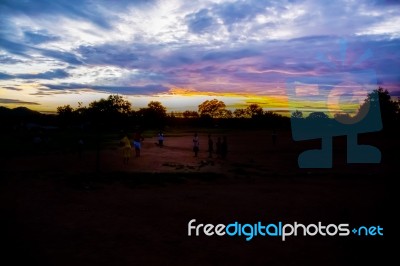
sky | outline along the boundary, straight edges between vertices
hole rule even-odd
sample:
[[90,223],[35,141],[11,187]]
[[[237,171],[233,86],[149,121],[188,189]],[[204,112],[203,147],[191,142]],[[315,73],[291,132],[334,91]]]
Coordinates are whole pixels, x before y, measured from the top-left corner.
[[80,102],[84,105],[112,94],[122,95],[132,103],[134,110],[146,106],[149,101],[159,101],[170,111],[197,110],[198,105],[208,99],[216,98],[225,102],[229,109],[242,108],[255,102],[267,110],[282,112],[293,109],[351,112],[365,97],[367,93],[380,86],[390,91],[392,96],[400,96],[400,0],[335,0],[331,1],[309,0],[220,0],[188,1],[168,0],[164,1],[126,0],[0,0],[0,105],[8,107],[24,106],[42,112],[54,112],[58,106],[69,104],[74,107]]

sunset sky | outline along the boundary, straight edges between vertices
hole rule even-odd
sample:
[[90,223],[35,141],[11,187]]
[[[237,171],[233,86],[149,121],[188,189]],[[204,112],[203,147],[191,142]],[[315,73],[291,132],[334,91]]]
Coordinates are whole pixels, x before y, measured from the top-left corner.
[[[197,106],[206,99],[216,98],[225,102],[229,108],[240,108],[252,103],[258,103],[266,110],[282,111],[290,109],[319,110],[349,108],[356,105],[368,90],[381,86],[389,90],[393,96],[400,96],[400,0],[335,0],[331,1],[309,0],[304,1],[290,0],[251,0],[247,1],[223,0],[188,1],[68,0],[0,0],[0,105],[9,107],[24,106],[41,111],[55,111],[57,106],[68,104],[76,107],[79,101],[85,104],[116,93],[127,97],[135,109],[145,106],[151,100],[161,101],[170,111],[185,110],[197,110]],[[306,100],[300,102],[293,94]],[[289,84],[296,84],[294,91]]]

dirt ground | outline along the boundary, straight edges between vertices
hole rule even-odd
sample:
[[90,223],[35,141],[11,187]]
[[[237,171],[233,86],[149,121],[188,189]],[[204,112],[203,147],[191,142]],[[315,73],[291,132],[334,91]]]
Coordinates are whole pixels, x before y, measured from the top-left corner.
[[397,159],[388,155],[399,145],[391,140],[374,135],[360,138],[360,142],[375,145],[382,150],[382,163],[369,165],[346,165],[345,138],[334,139],[334,165],[332,169],[298,169],[297,155],[305,149],[319,146],[318,142],[292,142],[290,132],[279,132],[276,145],[272,144],[271,131],[226,132],[229,152],[226,159],[207,157],[207,134],[200,134],[200,157],[194,157],[191,134],[166,135],[164,148],[158,147],[156,138],[145,138],[140,158],[132,156],[128,164],[123,165],[121,149],[117,146],[100,151],[98,168],[95,151],[85,151],[81,158],[76,153],[32,155],[6,158],[1,164],[0,199],[2,244],[6,246],[0,259],[7,263],[2,265],[270,265],[357,265],[374,262],[384,265],[387,255],[388,235],[371,237],[320,237],[292,237],[285,241],[271,237],[256,237],[247,242],[243,237],[187,236],[188,222],[194,218],[199,223],[227,224],[236,221],[241,223],[274,222],[295,223],[348,223],[354,226],[388,226],[391,178]]

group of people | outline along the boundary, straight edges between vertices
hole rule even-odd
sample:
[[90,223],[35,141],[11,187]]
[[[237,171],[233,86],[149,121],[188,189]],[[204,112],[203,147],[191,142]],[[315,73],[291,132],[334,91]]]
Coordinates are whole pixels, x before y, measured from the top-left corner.
[[122,146],[123,160],[124,164],[128,164],[129,160],[131,156],[131,150],[133,145],[134,148],[136,157],[140,157],[141,146],[141,142],[144,140],[140,133],[136,132],[133,136],[133,141],[131,142],[127,134],[125,133],[123,138],[120,141],[120,145]]
[[[141,142],[144,140],[140,133],[136,132],[133,136],[133,141],[129,140],[128,134],[124,133],[123,137],[120,141],[120,146],[122,147],[123,163],[127,165],[131,156],[132,145],[134,148],[136,157],[140,157],[141,146]],[[226,158],[228,151],[227,136],[218,137],[215,146],[211,134],[208,134],[208,150],[209,158],[213,158],[214,151],[218,158]],[[200,150],[200,144],[199,137],[196,132],[193,137],[193,148],[194,156],[197,157]],[[160,131],[157,136],[158,140],[158,146],[163,148],[164,144],[164,134]]]
[[[218,158],[226,158],[228,150],[227,138],[228,137],[224,136],[221,141],[221,137],[218,137],[217,140],[216,145],[216,149],[214,150],[214,142],[211,135],[210,133],[208,136],[208,151],[207,149],[209,156],[207,157],[212,158],[213,154],[215,150],[215,152]],[[193,139],[193,146],[194,156],[198,158],[198,154],[200,145],[199,141],[199,137],[197,133],[195,133]]]

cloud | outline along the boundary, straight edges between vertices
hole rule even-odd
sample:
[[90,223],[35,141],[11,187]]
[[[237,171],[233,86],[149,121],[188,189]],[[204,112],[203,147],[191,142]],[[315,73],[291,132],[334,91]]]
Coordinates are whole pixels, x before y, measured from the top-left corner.
[[110,16],[107,11],[121,12],[131,7],[142,8],[152,5],[155,1],[151,0],[137,0],[133,1],[127,0],[116,1],[102,0],[93,2],[89,0],[43,0],[39,1],[31,0],[20,1],[6,0],[0,1],[0,10],[2,14],[23,15],[38,19],[41,19],[45,17],[49,20],[50,19],[56,23],[60,17],[65,17],[76,20],[88,21],[102,28],[110,29],[112,26],[109,20]]
[[28,58],[33,57],[29,54],[33,52],[38,52],[45,56],[62,61],[68,63],[72,65],[79,65],[83,63],[78,59],[78,55],[73,53],[60,50],[54,50],[42,48],[38,48],[27,44],[14,42],[0,37],[0,48],[2,48],[6,51],[12,54],[19,55]]
[[1,87],[1,88],[9,90],[18,91],[22,91],[22,89],[20,88],[9,86],[5,86]]
[[54,79],[60,79],[64,78],[69,77],[69,75],[65,70],[59,69],[55,69],[57,70],[53,70],[42,73],[36,74],[21,74],[13,76],[16,78],[27,79],[45,79],[49,80]]
[[[345,64],[341,63],[341,46],[340,39],[336,36],[324,36],[312,36],[283,41],[264,41],[256,43],[246,43],[236,44],[234,48],[221,47],[210,47],[198,45],[186,44],[171,49],[167,46],[158,44],[151,44],[147,46],[143,43],[136,43],[130,47],[127,43],[111,46],[99,46],[85,47],[80,50],[84,63],[103,66],[112,65],[123,68],[128,73],[105,78],[98,77],[94,83],[117,87],[123,87],[127,84],[138,83],[147,83],[166,84],[163,86],[188,86],[203,89],[211,88],[226,92],[240,90],[246,88],[266,92],[277,92],[270,87],[280,83],[284,87],[285,80],[289,77],[297,76],[301,77],[321,74],[332,73],[332,78],[339,77],[341,73],[352,71],[365,68],[367,62],[378,68],[385,69],[385,63],[393,62],[387,66],[386,76],[389,80],[400,76],[395,72],[396,68],[388,69],[399,61],[398,56],[394,59],[390,59],[397,48],[398,40],[376,42],[372,37],[362,39],[353,37],[347,39],[348,43],[347,56]],[[361,66],[353,66],[353,64],[367,49],[378,50],[382,53],[375,57],[367,59]],[[319,53],[326,55],[332,67],[317,58]],[[124,58],[124,47],[125,51],[128,56]],[[130,54],[135,60],[130,60]],[[390,51],[387,55],[385,51]]]
[[89,20],[94,23],[102,27],[110,27],[106,20],[101,19],[99,11],[93,4],[91,9],[89,1],[77,0],[60,0],[56,1],[50,0],[32,1],[34,0],[22,1],[8,1],[6,0],[1,2],[1,8],[7,12],[10,12],[16,14],[22,14],[27,15],[31,17],[40,17],[44,15],[51,16],[66,16],[75,19]]
[[16,104],[33,105],[40,105],[39,103],[35,102],[24,101],[15,99],[0,98],[0,104]]
[[258,0],[244,1],[238,0],[240,1],[227,2],[219,4],[214,7],[214,12],[223,20],[225,25],[229,25],[242,22],[244,20],[250,20],[254,18],[257,14],[264,13],[267,6],[273,7],[275,3],[271,1]]
[[[134,45],[128,44],[104,44],[106,45],[92,46],[80,46],[78,49],[79,54],[81,54],[83,60],[86,64],[99,65],[114,65],[122,67],[134,67],[139,59],[139,53],[141,57],[148,49],[149,51],[149,47],[143,47],[143,49],[136,49]],[[142,56],[151,57],[148,55],[144,55]]]
[[[140,86],[104,86],[100,85],[78,84],[73,83],[69,84],[61,84],[57,85],[51,84],[42,84],[49,89],[58,91],[63,90],[63,91],[67,90],[77,90],[90,89],[96,91],[104,92],[109,93],[119,93],[127,95],[151,95],[161,93],[168,92],[170,88],[164,86],[159,84],[151,84]],[[49,90],[41,90],[43,91],[50,92]]]
[[76,54],[70,52],[53,50],[43,49],[36,49],[40,51],[41,51],[42,55],[50,57],[64,62],[68,63],[72,65],[81,65],[82,63]]
[[12,54],[20,55],[26,57],[31,57],[25,53],[31,49],[31,47],[30,46],[23,43],[20,43],[9,40],[5,38],[0,35],[0,48],[1,48],[8,52]]
[[383,5],[381,6],[394,5],[392,6],[400,5],[400,2],[397,0],[376,0],[371,2],[378,6]]
[[[284,21],[279,21],[279,23],[275,23],[277,20],[277,15],[288,12],[287,6],[293,1],[281,1],[259,0],[248,0],[246,1],[240,0],[234,1],[223,1],[209,5],[207,7],[195,12],[191,13],[186,16],[186,22],[191,33],[202,34],[209,31],[213,31],[223,25],[230,34],[230,38],[244,37],[244,38],[248,37],[261,29],[261,27],[271,27],[280,24],[284,24]],[[257,19],[260,14],[266,20],[258,24]]]
[[243,48],[245,49],[238,49],[230,51],[228,51],[220,49],[216,51],[212,51],[205,54],[203,57],[204,60],[227,61],[234,60],[243,58],[256,56],[261,54],[260,52],[254,49],[249,49]]
[[9,65],[13,64],[22,63],[23,61],[14,57],[12,57],[8,55],[2,54],[4,55],[0,55],[0,63],[5,65]]
[[15,77],[13,76],[8,74],[2,73],[0,71],[0,80],[2,80],[11,79]]
[[195,13],[187,15],[186,17],[186,21],[188,25],[189,30],[194,33],[199,34],[205,33],[217,25],[217,21],[216,20],[210,13],[208,9],[203,9]]
[[69,72],[68,74],[65,70],[59,69],[55,69],[57,70],[53,70],[41,73],[35,74],[23,74],[11,75],[3,73],[0,73],[0,79],[8,80],[13,79],[44,79],[48,80],[57,79],[61,79],[69,77]]
[[[216,91],[220,93],[240,92],[266,94],[285,94],[285,80],[295,77],[330,76],[329,83],[347,73],[370,68],[377,73],[378,83],[399,90],[400,78],[398,71],[400,67],[400,16],[395,1],[384,0],[336,1],[322,2],[318,0],[282,0],[156,1],[64,0],[54,1],[46,0],[35,3],[31,0],[21,1],[0,0],[0,77],[3,86],[16,87],[27,79],[41,79],[48,80],[46,88],[40,89],[37,95],[60,94],[86,90],[116,93],[146,95],[161,93],[173,86],[194,88],[200,91]],[[367,49],[371,50],[371,56],[360,60]],[[339,39],[347,39],[347,47],[342,46]],[[347,56],[343,62],[342,55],[345,50]]]
[[34,44],[39,44],[53,41],[60,40],[60,37],[49,34],[45,31],[41,31],[37,32],[26,31],[25,33],[24,31],[24,38],[26,42]]

